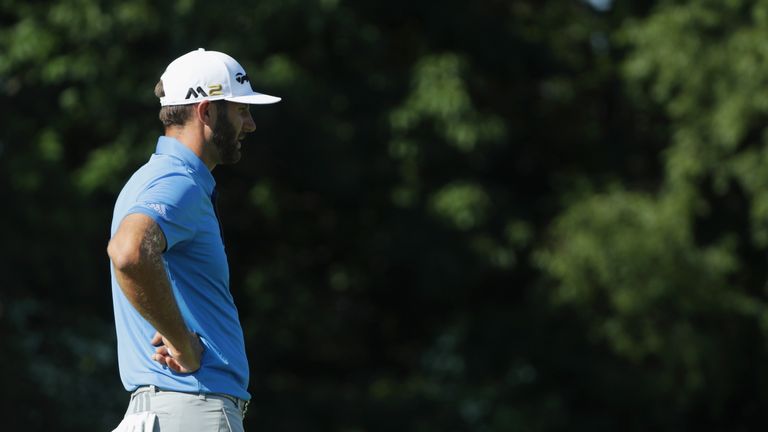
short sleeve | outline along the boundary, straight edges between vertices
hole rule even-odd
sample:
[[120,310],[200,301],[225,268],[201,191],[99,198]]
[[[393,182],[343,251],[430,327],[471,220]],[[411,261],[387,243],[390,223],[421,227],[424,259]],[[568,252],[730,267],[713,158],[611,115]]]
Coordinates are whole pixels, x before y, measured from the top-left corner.
[[127,214],[136,213],[144,214],[150,217],[159,225],[165,236],[167,244],[166,249],[169,250],[179,243],[192,238],[196,232],[201,195],[200,189],[191,178],[178,174],[172,174],[154,180],[139,194],[134,205],[128,210]]

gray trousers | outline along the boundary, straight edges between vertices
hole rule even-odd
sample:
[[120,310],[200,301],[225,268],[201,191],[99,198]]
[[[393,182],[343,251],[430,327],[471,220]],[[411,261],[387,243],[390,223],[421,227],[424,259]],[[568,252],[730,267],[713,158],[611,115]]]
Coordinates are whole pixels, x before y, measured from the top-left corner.
[[125,415],[148,411],[153,412],[158,416],[152,432],[243,432],[243,417],[245,408],[242,402],[238,403],[230,397],[223,395],[202,393],[198,394],[167,391],[160,390],[153,386],[139,388],[133,393]]

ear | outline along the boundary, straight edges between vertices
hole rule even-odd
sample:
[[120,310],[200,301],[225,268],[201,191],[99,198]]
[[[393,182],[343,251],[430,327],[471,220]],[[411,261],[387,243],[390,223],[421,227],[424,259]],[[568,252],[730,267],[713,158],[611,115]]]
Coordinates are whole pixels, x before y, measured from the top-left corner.
[[215,109],[215,105],[213,105],[207,100],[203,100],[195,106],[195,114],[197,118],[201,123],[210,127],[213,127],[213,120],[215,117],[215,113],[211,111]]

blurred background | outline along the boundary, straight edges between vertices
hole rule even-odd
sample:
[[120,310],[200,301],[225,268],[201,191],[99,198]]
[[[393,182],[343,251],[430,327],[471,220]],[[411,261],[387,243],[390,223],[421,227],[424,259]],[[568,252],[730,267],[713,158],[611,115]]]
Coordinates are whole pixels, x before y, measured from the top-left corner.
[[258,130],[247,140],[240,164],[216,169],[234,295],[241,314],[251,366],[252,403],[245,430],[363,432],[390,431],[752,431],[768,423],[768,273],[768,0],[549,1],[527,0],[301,0],[220,1],[78,0],[40,1],[0,0],[0,375],[1,430],[108,431],[118,424],[129,401],[118,376],[106,248],[114,199],[129,175],[148,159],[162,130],[153,88],[169,61],[197,47],[224,51],[243,63],[256,90],[284,97],[280,104],[252,108]]

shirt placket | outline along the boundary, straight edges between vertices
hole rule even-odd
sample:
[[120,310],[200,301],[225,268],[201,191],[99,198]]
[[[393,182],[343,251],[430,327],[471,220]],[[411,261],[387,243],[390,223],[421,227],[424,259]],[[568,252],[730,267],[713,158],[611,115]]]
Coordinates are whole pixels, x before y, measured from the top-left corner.
[[214,188],[211,195],[211,200],[219,228],[221,239],[223,244],[224,238],[223,227],[221,222],[218,204],[218,200],[219,196],[216,188]]

